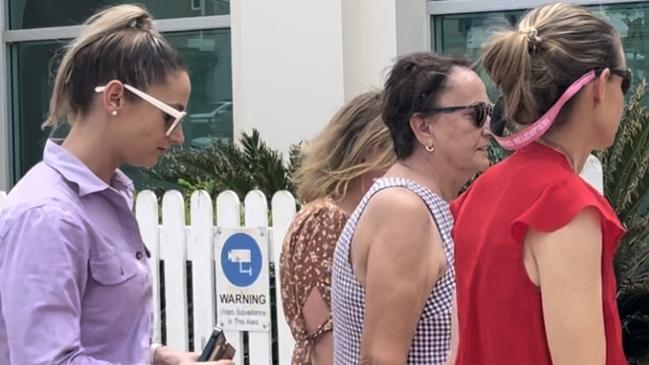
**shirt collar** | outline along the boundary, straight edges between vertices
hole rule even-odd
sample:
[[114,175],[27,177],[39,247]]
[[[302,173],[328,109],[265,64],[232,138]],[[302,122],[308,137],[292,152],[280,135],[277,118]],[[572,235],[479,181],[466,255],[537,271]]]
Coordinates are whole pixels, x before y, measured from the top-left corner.
[[134,189],[132,181],[121,171],[117,169],[111,180],[111,186],[103,181],[97,176],[80,160],[66,149],[60,145],[61,140],[57,140],[49,139],[46,143],[43,160],[45,164],[58,172],[66,180],[78,186],[78,193],[80,197],[110,189],[120,192],[124,192],[130,195]]

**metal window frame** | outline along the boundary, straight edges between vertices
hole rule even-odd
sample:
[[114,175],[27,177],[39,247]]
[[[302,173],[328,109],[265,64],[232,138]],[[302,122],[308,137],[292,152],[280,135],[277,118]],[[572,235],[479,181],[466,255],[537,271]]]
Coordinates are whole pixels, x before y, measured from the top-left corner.
[[[12,44],[22,42],[56,40],[66,40],[76,37],[81,33],[82,26],[67,26],[27,29],[9,30],[8,0],[0,0],[0,20],[2,24],[0,35],[0,190],[8,190],[15,179],[15,159],[20,158],[15,154],[13,122],[11,118],[13,114],[11,99],[12,91],[11,66],[9,49]],[[158,30],[165,33],[174,32],[222,29],[227,29],[231,27],[230,15],[215,15],[209,16],[187,17],[155,20],[154,22]]]
[[[8,77],[9,74],[8,45],[5,40],[7,38],[4,31],[0,33],[0,190],[9,191],[10,184],[13,179],[13,163],[14,153],[12,133],[12,124],[10,120],[11,112],[9,109],[9,101],[11,93],[10,81]],[[8,1],[0,0],[0,20],[3,24],[1,28],[3,30],[8,26]]]
[[[427,11],[429,18],[429,33],[430,39],[429,46],[434,52],[437,38],[436,29],[437,16],[447,15],[495,12],[525,10],[546,4],[556,2],[556,0],[520,0],[516,2],[509,0],[427,0]],[[572,4],[588,6],[646,3],[648,1],[632,0],[571,0]]]
[[[527,9],[536,7],[545,4],[557,2],[554,0],[522,0],[514,2],[510,0],[491,0],[487,1],[483,0],[434,0],[427,2],[427,11],[430,16],[454,14],[470,13],[489,12]],[[579,5],[609,5],[629,3],[639,3],[643,1],[635,0],[572,0],[571,3]]]
[[[214,16],[209,16],[189,17],[155,20],[155,26],[161,32],[172,32],[189,31],[230,28],[230,15],[216,15]],[[83,26],[68,26],[41,28],[14,30],[6,30],[3,32],[4,36],[4,42],[8,43],[32,41],[53,40],[71,39],[79,35]]]
[[197,6],[196,3],[197,0],[191,0],[190,9],[194,11],[199,10],[203,10],[205,3],[204,5],[204,0],[198,0],[198,4]]

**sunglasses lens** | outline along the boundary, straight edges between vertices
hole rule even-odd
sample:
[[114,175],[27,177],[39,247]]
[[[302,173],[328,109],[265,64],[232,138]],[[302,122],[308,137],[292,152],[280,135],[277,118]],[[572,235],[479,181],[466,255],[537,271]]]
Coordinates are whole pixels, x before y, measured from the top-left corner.
[[491,131],[494,135],[499,136],[503,136],[506,124],[504,118],[504,100],[501,96],[493,108],[492,116],[491,121]]
[[186,114],[183,114],[176,119],[175,117],[171,116],[169,116],[165,117],[165,125],[167,129],[167,130],[166,134],[169,135],[180,126],[180,125],[186,116]]
[[175,118],[172,116],[168,114],[164,113],[164,122],[166,127],[169,128],[172,126],[175,121]]
[[626,74],[622,81],[621,87],[622,87],[623,94],[625,94],[629,91],[631,80],[631,76],[630,72]]
[[474,106],[474,120],[477,127],[481,127],[483,125],[485,117],[485,111],[484,104],[480,103],[479,103]]
[[630,90],[632,78],[632,74],[631,70],[628,70],[612,69],[612,74],[616,75],[622,79],[621,84],[621,89],[624,95],[625,94]]
[[179,124],[180,120],[177,120],[172,118],[171,123],[167,123],[167,122],[165,119],[166,133],[168,136],[172,134],[177,128]]
[[476,126],[480,128],[483,127],[488,117],[492,117],[493,113],[493,106],[490,104],[480,102],[474,106],[474,114]]

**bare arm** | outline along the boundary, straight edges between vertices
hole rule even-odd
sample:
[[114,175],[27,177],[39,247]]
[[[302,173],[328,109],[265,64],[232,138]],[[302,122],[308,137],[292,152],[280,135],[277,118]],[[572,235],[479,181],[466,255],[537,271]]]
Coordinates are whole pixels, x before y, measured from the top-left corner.
[[405,364],[416,327],[426,301],[433,287],[441,275],[445,262],[441,241],[435,225],[423,201],[408,191],[393,191],[388,194],[377,194],[368,207],[366,217],[367,225],[361,237],[367,237],[369,243],[366,255],[364,277],[358,278],[365,284],[366,296],[365,320],[361,344],[361,364]]
[[543,233],[532,230],[528,231],[525,241],[535,260],[542,296],[542,301],[547,340],[553,364],[558,365],[587,364],[604,365],[606,357],[602,295],[601,269],[602,236],[599,214],[592,208],[587,208],[581,212],[566,226],[552,233]]
[[[328,321],[330,314],[330,310],[327,304],[317,288],[313,288],[307,299],[303,308],[303,315],[305,322],[305,326],[308,333],[312,334],[316,333],[321,326]],[[314,365],[329,365],[333,364],[333,338],[331,330],[320,335],[315,338],[311,354],[311,363]]]

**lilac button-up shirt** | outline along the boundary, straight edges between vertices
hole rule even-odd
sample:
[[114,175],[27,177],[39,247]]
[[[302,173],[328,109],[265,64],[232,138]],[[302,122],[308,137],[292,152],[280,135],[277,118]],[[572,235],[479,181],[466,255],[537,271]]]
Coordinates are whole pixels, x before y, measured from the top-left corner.
[[48,141],[44,153],[44,160],[28,172],[9,194],[5,206],[0,213],[0,364],[24,365],[37,364],[150,364],[150,348],[152,325],[152,284],[145,247],[141,239],[136,221],[131,211],[133,186],[130,180],[118,170],[109,185],[102,181],[72,154],[52,141]]

